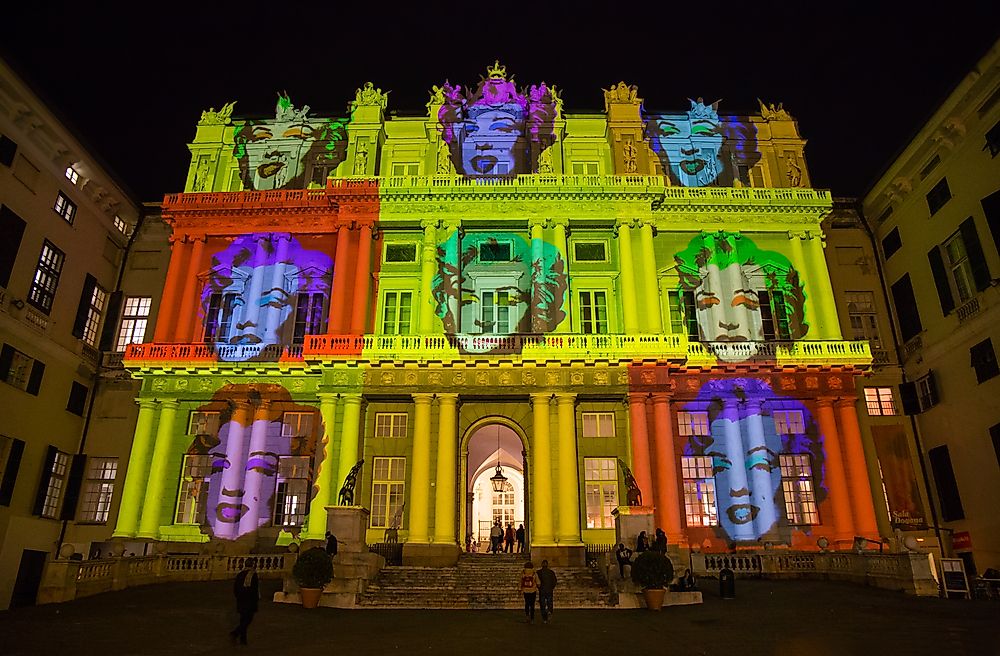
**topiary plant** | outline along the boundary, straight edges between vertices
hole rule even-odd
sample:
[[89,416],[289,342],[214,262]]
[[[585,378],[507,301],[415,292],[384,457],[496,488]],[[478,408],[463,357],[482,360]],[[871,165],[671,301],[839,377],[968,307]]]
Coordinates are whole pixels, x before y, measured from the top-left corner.
[[636,559],[631,566],[631,577],[633,581],[644,589],[657,589],[666,588],[673,579],[674,573],[671,561],[662,553],[655,551],[643,551]]
[[332,559],[323,548],[315,547],[305,551],[299,555],[292,569],[293,576],[301,588],[317,588],[321,589],[333,579],[333,570]]

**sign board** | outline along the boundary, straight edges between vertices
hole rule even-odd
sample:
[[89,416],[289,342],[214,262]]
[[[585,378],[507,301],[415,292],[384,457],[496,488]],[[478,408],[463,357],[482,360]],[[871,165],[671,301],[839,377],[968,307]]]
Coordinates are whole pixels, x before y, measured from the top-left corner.
[[954,550],[972,550],[971,534],[967,531],[953,533],[952,538],[952,546]]
[[964,561],[960,558],[941,558],[941,564],[942,574],[945,596],[948,597],[959,595],[969,598],[970,593],[964,567]]

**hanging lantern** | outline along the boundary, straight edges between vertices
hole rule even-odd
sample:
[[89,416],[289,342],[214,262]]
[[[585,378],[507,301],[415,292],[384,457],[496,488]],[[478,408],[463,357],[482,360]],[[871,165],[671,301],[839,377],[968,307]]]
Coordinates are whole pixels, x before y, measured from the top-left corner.
[[497,493],[505,492],[507,482],[507,478],[503,474],[502,468],[500,464],[500,435],[499,424],[496,425],[497,443],[497,456],[498,460],[495,474],[490,479],[493,491]]

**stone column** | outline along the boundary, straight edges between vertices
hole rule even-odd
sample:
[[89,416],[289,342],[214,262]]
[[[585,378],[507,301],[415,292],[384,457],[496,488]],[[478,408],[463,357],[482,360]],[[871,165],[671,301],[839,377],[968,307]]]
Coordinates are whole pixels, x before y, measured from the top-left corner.
[[852,511],[857,534],[872,539],[878,539],[879,535],[875,515],[873,500],[873,492],[869,477],[857,412],[855,398],[848,397],[838,399],[836,403],[843,439],[847,479],[850,486]]
[[337,504],[336,478],[338,469],[333,457],[335,420],[338,395],[331,393],[319,393],[320,408],[323,424],[323,435],[314,458],[314,467],[317,491],[316,495],[311,502],[304,539],[324,539],[327,516],[326,506]]
[[184,273],[187,269],[187,262],[190,251],[188,244],[182,239],[171,239],[171,256],[166,276],[165,284],[158,308],[158,313],[154,336],[154,342],[158,343],[174,341],[177,309],[180,306]]
[[433,329],[434,310],[433,287],[433,282],[436,266],[436,233],[437,221],[431,220],[425,220],[420,223],[423,230],[423,241],[421,251],[421,282],[417,317],[419,330],[419,334],[430,334]]
[[[738,411],[736,398],[728,397],[723,400],[723,415],[724,437],[726,445],[725,452],[732,461],[729,471],[729,490],[719,489],[717,493],[719,499],[727,499],[738,496],[735,493],[741,490],[749,490],[747,471],[744,458],[746,453],[741,436]],[[733,539],[739,541],[754,539],[753,527],[752,523],[734,525],[734,532]],[[748,494],[740,503],[749,503],[750,499]],[[725,512],[721,507],[719,512]]]
[[854,536],[853,520],[849,500],[850,490],[847,483],[842,449],[833,408],[833,398],[820,398],[816,400],[817,410],[817,419],[822,434],[825,459],[826,482],[828,490],[832,516],[830,524],[835,532],[834,539],[848,539]]
[[415,423],[412,453],[412,466],[410,487],[407,500],[409,508],[409,543],[429,543],[430,467],[431,449],[431,410],[432,394],[412,394],[415,406]]
[[437,460],[434,531],[434,543],[457,544],[456,496],[458,473],[457,403],[458,394],[440,394],[439,399],[439,435],[437,443]]
[[558,540],[561,546],[573,546],[582,544],[580,528],[580,495],[576,437],[575,432],[575,394],[567,393],[556,393],[558,413],[558,468],[559,480],[558,503],[559,514],[558,521]]
[[331,334],[341,334],[345,332],[346,326],[346,314],[348,310],[346,298],[349,278],[352,274],[347,265],[349,253],[349,243],[350,225],[343,223],[338,226],[335,255],[334,272],[329,309],[327,332]]
[[653,397],[655,435],[654,439],[655,469],[657,473],[655,496],[657,523],[664,528],[670,542],[677,545],[683,535],[680,512],[681,502],[678,489],[677,463],[675,454],[669,403],[671,397],[665,393],[655,393]]
[[[532,275],[532,285],[540,284],[539,278],[545,275],[543,266],[535,267],[535,262],[542,262],[544,257],[544,233],[545,219],[530,219],[531,250],[531,260],[529,264]],[[543,333],[546,329],[539,309],[532,300],[529,308],[531,323],[531,333]]]
[[[246,448],[244,448],[247,438],[247,427],[251,424],[249,403],[245,400],[235,401],[235,410],[231,421],[228,427],[228,438],[226,455],[229,466],[222,472],[221,485],[223,491],[236,492],[243,490],[245,480]],[[233,539],[239,536],[239,524],[227,522],[217,522],[215,533],[218,537]],[[242,496],[227,496],[219,501],[230,503],[241,503]]]
[[152,434],[157,403],[154,399],[138,398],[139,411],[124,484],[121,495],[120,507],[113,537],[131,537],[135,535],[144,498],[150,465],[151,452],[153,447]]
[[177,328],[173,336],[175,342],[188,343],[194,341],[193,334],[196,330],[199,300],[198,279],[206,239],[204,235],[193,237],[193,244],[184,282],[181,304],[177,322]]
[[358,254],[355,272],[353,302],[350,333],[360,335],[365,333],[369,306],[369,298],[372,278],[371,265],[372,226],[368,225],[361,225],[359,229],[360,235],[359,239]]
[[646,318],[646,332],[653,334],[659,334],[663,332],[661,314],[656,260],[653,244],[653,229],[651,221],[643,221],[641,225],[640,232],[642,257],[641,261],[644,273],[644,304],[643,313]]
[[[359,431],[361,423],[361,410],[362,398],[360,394],[348,394],[344,396],[344,413],[340,443],[340,453],[338,474],[331,491],[331,505],[339,503],[339,491],[350,471],[359,459]],[[355,488],[355,501],[357,501],[358,492]]]
[[155,539],[159,537],[159,528],[162,523],[161,510],[167,491],[167,479],[170,455],[172,448],[174,424],[178,402],[172,399],[160,400],[161,409],[152,459],[137,536]]
[[778,466],[764,449],[767,449],[760,398],[748,398],[746,402],[747,424],[747,453],[751,460],[748,464],[750,484],[756,498],[761,499],[758,515],[753,521],[757,535],[762,535],[772,528],[778,519],[778,510],[777,501],[772,494],[773,484],[772,473],[768,468],[753,466],[759,463]]
[[619,220],[616,226],[619,254],[621,302],[624,330],[625,334],[635,334],[639,332],[638,310],[639,306],[636,287],[634,269],[634,259],[631,238],[631,220]]
[[[554,228],[554,244],[557,250],[563,259],[566,274],[569,275],[569,260],[567,242],[567,233],[568,219],[552,220]],[[562,306],[565,313],[565,317],[551,332],[564,333],[571,331],[571,324],[572,308],[574,304],[567,289]],[[553,299],[552,303],[558,303],[558,299]]]
[[[290,234],[282,234],[276,233],[271,235],[272,241],[275,247],[274,267],[271,280],[268,285],[268,289],[283,289],[285,285],[285,271],[288,249],[291,238]],[[276,334],[279,327],[280,312],[268,312],[263,334],[264,343],[281,344],[281,336]],[[295,306],[292,310],[292,318],[294,321]]]
[[551,393],[532,393],[531,398],[533,414],[533,435],[531,451],[534,481],[531,490],[531,504],[533,509],[532,544],[543,545],[554,545],[552,478],[552,454],[550,436],[550,420],[549,409]]
[[[258,235],[255,240],[256,244],[253,262],[253,271],[251,275],[249,291],[245,297],[247,301],[242,316],[242,322],[252,322],[258,326],[260,310],[260,303],[264,282],[262,273],[267,259],[267,252],[264,244],[268,242],[270,235]],[[254,333],[260,335],[260,326],[254,329]]]
[[[238,535],[243,535],[256,530],[260,527],[261,521],[260,513],[262,509],[267,513],[268,509],[262,501],[261,495],[267,492],[261,489],[262,476],[257,475],[244,478],[244,487],[243,502],[252,509],[240,519]],[[255,411],[250,432],[250,442],[248,452],[248,460],[256,458],[262,458],[267,449],[267,441],[269,425],[270,400],[261,400]],[[269,521],[270,517],[264,517],[265,521]],[[244,464],[244,470],[248,469]]]
[[815,299],[814,306],[818,312],[822,330],[819,335],[812,338],[833,339],[840,339],[841,337],[834,292],[823,252],[823,238],[821,233],[810,235],[808,242],[809,275],[806,292],[808,295],[810,285]]
[[642,501],[644,506],[652,506],[655,502],[655,496],[652,481],[652,472],[650,454],[646,407],[647,393],[630,393],[629,398],[630,430],[632,449],[632,469],[638,486],[642,494]]

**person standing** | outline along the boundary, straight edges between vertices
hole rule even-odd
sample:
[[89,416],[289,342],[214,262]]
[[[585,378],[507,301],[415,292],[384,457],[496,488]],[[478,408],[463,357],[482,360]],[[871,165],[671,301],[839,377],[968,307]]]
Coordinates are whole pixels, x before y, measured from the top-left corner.
[[540,606],[543,623],[547,624],[553,612],[554,590],[557,584],[557,578],[555,574],[548,566],[548,560],[542,560],[541,567],[537,572],[539,605]]
[[655,534],[654,542],[651,549],[665,555],[667,551],[667,538],[663,530],[657,527]]
[[238,639],[241,645],[247,645],[247,630],[258,608],[259,596],[259,579],[256,572],[256,559],[250,558],[244,562],[244,567],[235,577],[233,590],[236,601],[236,608],[239,615],[239,624],[230,633],[231,641],[235,644]]
[[326,533],[326,553],[332,557],[337,555],[338,551],[338,540],[332,532],[328,531]]
[[517,546],[516,553],[523,553],[525,545],[525,530],[523,522],[516,531],[515,535]]
[[500,548],[503,536],[503,530],[499,520],[496,520],[490,532],[491,542],[491,551],[495,554],[500,553]]
[[526,621],[531,624],[534,620],[535,600],[539,587],[539,577],[535,572],[531,560],[525,563],[520,579],[520,590],[524,596]]
[[627,548],[623,543],[619,543],[618,547],[615,553],[619,567],[621,578],[625,579],[624,568],[627,565],[631,566],[631,558],[633,553],[631,549]]
[[508,523],[504,535],[504,553],[513,553],[514,550],[515,534],[512,523]]
[[649,549],[649,545],[648,538],[645,531],[641,531],[637,537],[635,553],[641,553]]

